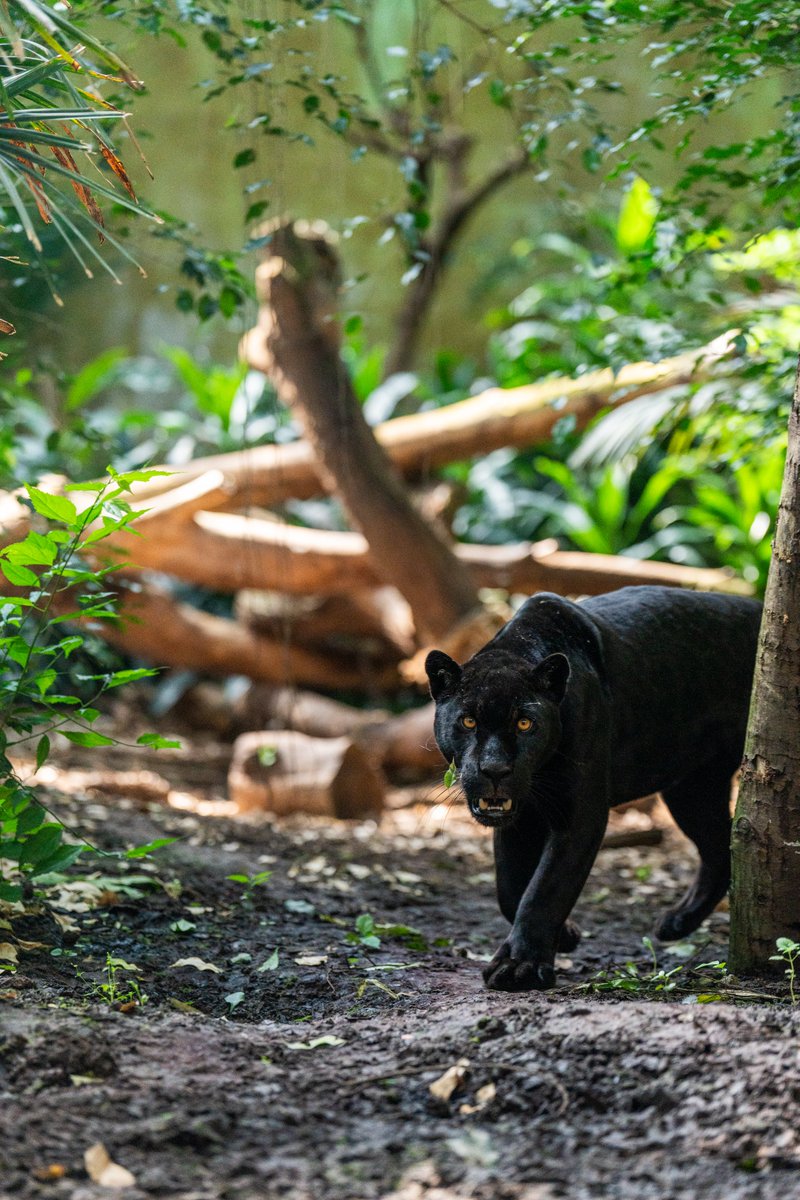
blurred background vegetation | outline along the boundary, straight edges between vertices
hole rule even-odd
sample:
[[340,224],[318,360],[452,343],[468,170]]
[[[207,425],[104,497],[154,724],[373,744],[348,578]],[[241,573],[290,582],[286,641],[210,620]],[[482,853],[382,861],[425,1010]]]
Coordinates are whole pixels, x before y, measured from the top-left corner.
[[[1,314],[18,332],[3,340],[0,393],[4,416],[0,455],[5,487],[46,470],[88,479],[112,461],[120,470],[298,436],[262,379],[237,364],[237,342],[257,316],[251,282],[265,219],[285,214],[327,221],[339,234],[348,276],[342,299],[347,359],[370,421],[451,402],[495,384],[510,386],[680,353],[731,329],[741,329],[740,352],[709,382],[641,398],[602,418],[580,436],[565,418],[548,446],[498,452],[445,471],[462,489],[453,530],[462,539],[491,542],[556,536],[564,547],[731,568],[763,588],[779,491],[800,311],[798,52],[800,5],[688,0],[541,0],[342,0],[126,1],[74,0],[69,21],[125,61],[146,90],[135,96],[108,62],[91,92],[132,117],[107,128],[144,209],[161,215],[161,225],[98,195],[111,236],[100,252],[121,283],[93,264],[90,280],[60,227],[27,202],[42,248],[37,254],[4,179],[0,177]],[[48,44],[25,4],[11,4],[4,34],[6,63],[31,62]],[[291,520],[338,524],[334,505],[291,506]],[[52,109],[60,84],[52,76],[33,83]],[[99,184],[113,175],[106,156],[87,178]],[[146,270],[146,278],[120,256],[123,248]],[[153,171],[150,181],[132,134]]]

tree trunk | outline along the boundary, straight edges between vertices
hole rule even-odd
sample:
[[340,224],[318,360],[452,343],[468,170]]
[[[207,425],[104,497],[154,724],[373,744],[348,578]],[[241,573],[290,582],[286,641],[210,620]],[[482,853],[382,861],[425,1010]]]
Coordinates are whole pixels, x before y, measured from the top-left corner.
[[781,935],[800,942],[800,678],[800,363],[789,424],[787,456],[764,608],[740,790],[733,827],[730,962],[736,972],[782,970],[779,965],[768,962]]
[[367,424],[339,354],[338,327],[334,317],[339,279],[338,263],[330,244],[316,232],[309,233],[292,224],[274,229],[270,257],[259,269],[259,292],[268,305],[266,346],[271,363],[270,373],[281,401],[299,414],[331,490],[339,496],[353,524],[365,535],[377,568],[386,582],[395,585],[409,602],[421,640],[437,638],[478,606],[477,594],[466,568],[415,508],[404,485]]

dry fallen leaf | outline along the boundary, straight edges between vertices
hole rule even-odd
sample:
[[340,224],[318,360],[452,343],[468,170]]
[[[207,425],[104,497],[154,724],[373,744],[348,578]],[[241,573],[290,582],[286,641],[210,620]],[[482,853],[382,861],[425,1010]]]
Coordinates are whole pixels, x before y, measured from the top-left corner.
[[0,942],[0,961],[16,963],[18,962],[18,956],[16,947],[7,942]]
[[328,955],[322,954],[324,955],[305,955],[297,957],[293,960],[296,964],[306,966],[318,966],[328,961]]
[[114,1189],[120,1189],[135,1186],[136,1180],[132,1173],[120,1165],[112,1161],[104,1145],[98,1142],[87,1149],[84,1154],[84,1162],[85,1168],[92,1181],[103,1187]]
[[448,1068],[443,1075],[430,1084],[429,1091],[434,1098],[445,1102],[449,1101],[452,1096],[463,1084],[470,1064],[468,1059],[462,1058],[452,1066]]
[[184,967],[191,967],[201,971],[210,971],[220,974],[224,972],[219,967],[198,957],[188,957],[177,960],[172,964],[169,969],[174,969]]
[[478,1089],[475,1095],[475,1104],[470,1105],[465,1103],[459,1106],[459,1113],[466,1115],[470,1115],[480,1111],[496,1096],[496,1085],[492,1082],[489,1083]]

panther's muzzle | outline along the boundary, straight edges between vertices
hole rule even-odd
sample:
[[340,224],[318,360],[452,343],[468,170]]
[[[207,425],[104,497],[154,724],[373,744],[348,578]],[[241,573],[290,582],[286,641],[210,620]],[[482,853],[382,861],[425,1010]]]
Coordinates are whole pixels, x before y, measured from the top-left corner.
[[514,815],[515,805],[512,798],[500,796],[482,797],[475,801],[470,800],[469,807],[472,815],[480,823],[487,826],[497,826],[505,823]]

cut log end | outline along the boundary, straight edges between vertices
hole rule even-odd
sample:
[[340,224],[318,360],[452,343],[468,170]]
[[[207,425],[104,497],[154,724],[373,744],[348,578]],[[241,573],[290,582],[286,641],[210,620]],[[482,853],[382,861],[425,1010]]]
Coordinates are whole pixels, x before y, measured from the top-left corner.
[[236,803],[241,812],[266,811],[280,815],[301,812],[355,820],[378,816],[384,807],[385,789],[383,778],[364,749],[347,738],[319,739],[289,731],[244,734],[236,740],[228,778],[229,798]]

